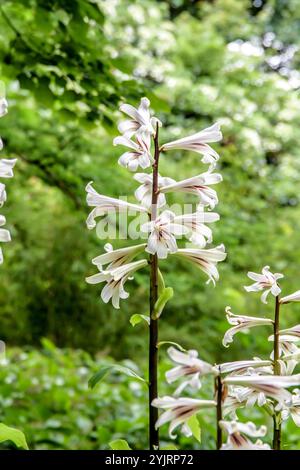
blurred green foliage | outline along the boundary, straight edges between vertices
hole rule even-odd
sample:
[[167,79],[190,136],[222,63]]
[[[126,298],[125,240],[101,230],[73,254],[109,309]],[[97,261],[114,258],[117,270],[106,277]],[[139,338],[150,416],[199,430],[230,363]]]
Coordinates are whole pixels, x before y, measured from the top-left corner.
[[[143,368],[146,354],[147,328],[141,324],[133,328],[128,321],[133,314],[147,314],[148,282],[147,272],[139,272],[129,287],[131,295],[118,312],[100,301],[100,290],[85,283],[85,277],[94,272],[89,260],[102,252],[104,243],[86,229],[85,184],[92,179],[98,191],[111,196],[133,195],[136,185],[131,175],[116,164],[122,149],[112,147],[112,138],[117,135],[118,105],[122,100],[136,105],[141,95],[147,95],[164,125],[160,137],[165,141],[197,131],[217,120],[222,124],[224,139],[217,148],[221,155],[219,167],[225,181],[218,187],[221,221],[214,225],[214,244],[225,243],[229,257],[220,267],[220,280],[216,288],[206,284],[204,275],[190,266],[171,258],[160,264],[168,286],[174,287],[174,297],[168,304],[161,319],[160,340],[180,341],[186,348],[197,348],[204,359],[214,362],[270,354],[265,329],[240,337],[228,351],[220,346],[225,329],[224,308],[229,304],[236,313],[272,315],[272,302],[265,308],[257,295],[243,292],[247,270],[259,271],[264,264],[286,275],[281,284],[285,295],[299,288],[300,173],[299,126],[300,122],[299,25],[300,0],[270,0],[259,2],[247,0],[184,1],[126,0],[54,0],[2,0],[0,10],[0,75],[5,85],[10,108],[9,114],[0,121],[0,133],[6,145],[1,157],[18,158],[14,179],[8,182],[8,201],[2,212],[6,215],[13,242],[5,246],[5,263],[1,268],[0,304],[1,337],[8,345],[39,345],[41,337],[47,336],[59,346],[81,348],[94,354],[99,351],[117,359],[131,358]],[[73,386],[68,382],[56,393],[64,395],[62,423],[68,430],[61,433],[47,425],[44,432],[40,423],[54,418],[56,411],[52,393],[36,391],[42,411],[32,407],[24,414],[30,443],[35,440],[29,429],[41,426],[41,446],[96,448],[128,430],[127,421],[106,433],[107,421],[99,435],[85,441],[76,419],[90,419],[78,384],[74,386],[79,397],[79,415],[67,397]],[[59,358],[59,369],[43,354],[30,352],[24,363],[13,353],[10,366],[17,375],[28,368],[21,386],[24,395],[28,382],[42,371],[53,380],[62,373],[85,388],[87,377],[72,378],[70,372],[86,360],[91,370],[95,366],[85,353],[73,352]],[[197,154],[177,151],[162,156],[160,174],[182,179],[204,170]],[[281,323],[292,326],[300,320],[300,306],[286,306]],[[86,392],[94,414],[100,413],[96,393]],[[127,381],[113,389],[120,401],[125,400]],[[143,445],[143,426],[137,417],[135,438]],[[6,413],[16,413],[24,398],[19,399]],[[6,424],[17,425],[16,416],[7,415]],[[105,412],[115,418],[114,402]],[[67,420],[66,409],[75,415]],[[124,239],[113,246],[126,246]],[[180,201],[171,195],[170,202]]]

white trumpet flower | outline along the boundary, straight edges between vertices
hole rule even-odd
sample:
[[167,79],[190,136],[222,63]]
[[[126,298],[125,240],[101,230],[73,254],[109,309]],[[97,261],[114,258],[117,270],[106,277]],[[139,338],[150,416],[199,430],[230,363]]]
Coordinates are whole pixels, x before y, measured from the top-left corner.
[[17,159],[0,159],[0,177],[5,178],[11,178],[14,176],[13,171],[13,169],[17,161]]
[[177,427],[181,425],[181,430],[183,434],[189,437],[192,433],[187,423],[188,419],[203,409],[213,408],[216,406],[216,402],[211,400],[203,400],[188,398],[177,398],[166,396],[161,398],[157,398],[152,401],[152,406],[166,410],[158,419],[156,423],[156,429],[166,423],[170,422],[169,431],[169,436],[173,439],[177,437],[172,433]]
[[204,206],[209,206],[212,210],[218,202],[218,197],[216,191],[208,186],[216,184],[222,181],[222,175],[212,172],[212,168],[209,171],[193,177],[164,186],[159,190],[163,193],[174,192],[181,192],[194,194],[198,196],[199,200]]
[[281,415],[283,420],[289,419],[289,415],[291,417],[297,427],[300,427],[300,393],[299,389],[295,389],[297,390],[294,390],[290,400],[286,402],[285,402]]
[[259,372],[262,372],[266,373],[267,369],[272,375],[272,360],[261,360],[256,358],[252,360],[244,360],[232,362],[223,363],[215,367],[219,368],[221,374],[235,373],[235,375],[241,375],[251,372],[253,368],[257,374]]
[[131,150],[126,152],[119,157],[118,163],[122,166],[129,169],[131,171],[136,171],[139,166],[143,169],[150,167],[154,160],[150,152],[150,138],[142,136],[136,136],[136,142],[127,138],[124,136],[118,136],[113,141],[114,145],[122,145],[130,148]]
[[114,250],[111,244],[107,243],[104,247],[106,252],[96,257],[91,262],[98,267],[98,269],[102,270],[102,266],[108,264],[106,270],[110,270],[116,267],[129,263],[136,256],[145,250],[146,244],[142,244],[136,245]]
[[[135,197],[141,204],[147,208],[150,208],[152,204],[152,195],[153,177],[151,174],[141,173],[136,173],[133,178],[140,183],[141,183],[141,187],[140,185],[135,192]],[[158,189],[166,185],[171,184],[176,181],[171,178],[163,177],[158,174]],[[166,199],[164,193],[159,193],[158,196],[157,207],[160,208],[166,205]]]
[[169,253],[174,253],[178,250],[175,236],[180,236],[187,232],[187,229],[181,225],[174,223],[175,214],[170,211],[165,211],[160,214],[155,221],[147,222],[141,226],[141,231],[150,233],[148,240],[146,251],[151,254],[157,254],[158,258],[163,259],[167,258]]
[[[0,228],[0,242],[7,242],[11,241],[10,233],[8,230],[1,228]],[[2,227],[4,224],[5,226],[6,221],[5,217],[2,215],[0,215],[0,227]],[[3,262],[3,255],[1,247],[0,249],[0,264],[4,263]]]
[[95,218],[110,213],[115,213],[131,211],[134,213],[139,212],[147,212],[145,207],[134,204],[129,203],[123,200],[121,200],[99,194],[92,186],[92,181],[86,185],[87,199],[87,205],[94,208],[89,215],[86,222],[88,229],[93,229],[96,225]]
[[[296,345],[300,340],[300,325],[297,325],[291,328],[279,331],[279,350],[280,356],[285,355],[281,358],[286,361],[297,361],[294,356],[299,355],[300,349]],[[274,342],[274,335],[270,335],[268,339],[269,342]],[[273,358],[273,351],[270,358]]]
[[187,249],[178,249],[176,254],[186,259],[194,264],[204,272],[208,275],[209,278],[207,282],[208,283],[212,281],[214,285],[219,278],[219,274],[216,266],[218,262],[224,261],[228,253],[225,253],[225,248],[223,244],[222,244],[214,248],[204,250],[195,248]]
[[277,280],[284,277],[282,273],[274,273],[274,274],[269,271],[269,266],[265,266],[262,270],[262,274],[258,274],[253,272],[248,272],[248,277],[256,282],[249,286],[244,286],[244,289],[248,292],[253,292],[264,291],[261,297],[261,301],[266,304],[267,302],[267,297],[269,293],[276,297],[280,294],[281,290],[277,283]]
[[104,303],[108,303],[111,299],[113,306],[117,309],[121,308],[119,304],[120,299],[125,299],[129,297],[129,293],[125,291],[124,286],[125,282],[138,270],[148,265],[148,260],[142,260],[134,262],[116,267],[110,270],[102,271],[94,275],[90,276],[86,278],[86,282],[90,284],[96,284],[106,282],[106,284],[102,290],[101,297]]
[[174,149],[181,149],[194,151],[203,155],[202,162],[215,165],[216,161],[220,158],[219,157],[218,153],[209,146],[208,143],[213,142],[217,142],[222,139],[222,135],[219,124],[217,122],[211,126],[199,132],[194,134],[162,145],[161,150],[166,151]]
[[189,214],[184,215],[176,216],[174,220],[175,223],[181,224],[186,227],[189,231],[188,237],[191,242],[201,248],[205,247],[207,243],[212,243],[212,230],[204,224],[207,223],[211,223],[219,220],[220,218],[219,214],[212,212],[205,212],[199,208],[196,212]]
[[231,312],[231,307],[227,306],[225,310],[228,323],[235,326],[226,331],[222,342],[224,347],[228,347],[233,341],[233,336],[237,333],[241,331],[246,331],[250,328],[258,326],[269,325],[273,325],[273,320],[266,318],[255,317],[242,315],[236,315]]
[[168,383],[172,383],[181,378],[187,378],[175,391],[174,396],[178,396],[187,386],[189,386],[195,389],[200,389],[201,385],[200,377],[211,374],[216,375],[217,373],[214,367],[210,364],[198,358],[198,353],[194,350],[190,350],[185,353],[173,347],[168,348],[168,355],[174,363],[179,365],[166,372],[166,379]]
[[0,118],[7,114],[8,110],[8,104],[6,99],[4,98],[0,98]]
[[243,423],[235,421],[228,422],[226,421],[220,421],[219,424],[223,430],[227,433],[228,437],[226,444],[222,444],[221,450],[270,450],[270,446],[267,444],[265,444],[259,440],[253,443],[248,437],[262,437],[266,435],[267,429],[264,425],[259,428],[256,428],[255,424],[251,422]]
[[134,135],[138,136],[139,135],[147,136],[148,135],[155,135],[157,125],[161,126],[161,122],[155,117],[151,117],[150,112],[150,101],[146,97],[142,97],[139,105],[137,109],[131,105],[127,104],[122,104],[119,110],[128,115],[131,118],[121,122],[118,124],[118,129],[126,138],[130,138]]
[[298,385],[300,384],[300,374],[296,374],[292,376],[274,376],[268,375],[264,376],[260,375],[238,376],[229,376],[223,379],[223,383],[227,385],[235,385],[243,387],[252,389],[258,392],[262,392],[266,396],[272,397],[279,402],[283,402],[286,400],[290,399],[291,395],[287,388]]
[[297,291],[287,296],[281,298],[280,301],[281,304],[284,304],[292,302],[300,302],[300,290]]
[[[293,327],[279,331],[279,341],[282,342],[287,342],[294,343],[300,341],[300,324],[298,324]],[[270,341],[274,341],[274,336],[272,335],[267,339]]]
[[6,188],[5,184],[1,183],[0,184],[0,207],[2,207],[5,202],[7,198],[6,192]]

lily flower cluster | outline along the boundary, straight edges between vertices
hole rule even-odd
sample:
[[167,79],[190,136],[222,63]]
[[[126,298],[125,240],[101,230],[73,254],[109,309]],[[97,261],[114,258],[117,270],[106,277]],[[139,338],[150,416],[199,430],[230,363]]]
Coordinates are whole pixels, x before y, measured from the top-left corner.
[[[227,397],[223,403],[224,415],[228,414],[237,419],[236,411],[241,408],[250,408],[255,405],[265,408],[275,421],[278,430],[280,430],[281,423],[290,416],[296,425],[300,427],[300,404],[298,387],[290,392],[289,388],[300,386],[300,374],[293,374],[295,368],[300,360],[300,350],[297,345],[300,341],[300,324],[285,330],[279,330],[279,309],[282,305],[300,301],[300,290],[280,299],[281,289],[277,281],[285,276],[280,273],[271,273],[269,266],[265,266],[260,274],[249,272],[247,276],[255,282],[251,285],[244,288],[248,292],[262,292],[261,301],[266,304],[269,293],[276,298],[275,319],[263,317],[239,315],[232,313],[230,306],[225,309],[228,322],[231,326],[224,335],[223,344],[226,348],[232,343],[235,335],[240,332],[247,333],[250,329],[261,326],[271,327],[274,333],[267,338],[273,343],[273,350],[270,355],[270,360],[263,360],[256,358],[252,361],[238,361],[228,368],[225,364],[221,365],[221,372],[230,372],[222,381],[227,390]],[[244,363],[241,369],[237,369],[240,364]],[[234,364],[238,367],[234,370]]]
[[[213,209],[218,202],[217,192],[211,187],[222,180],[222,176],[214,171],[219,155],[210,147],[209,143],[219,141],[222,137],[218,123],[208,128],[188,137],[164,144],[159,148],[159,152],[167,152],[173,149],[183,149],[192,150],[202,155],[202,162],[209,165],[208,171],[180,181],[158,174],[157,189],[157,203],[154,212],[152,207],[153,185],[153,173],[134,173],[134,180],[140,184],[135,191],[136,204],[119,199],[102,195],[95,190],[91,181],[86,187],[87,205],[93,208],[87,219],[87,226],[90,230],[96,227],[96,218],[113,213],[142,214],[148,216],[150,221],[140,224],[141,239],[147,238],[147,242],[121,249],[113,249],[110,244],[106,249],[106,253],[93,259],[92,262],[99,271],[85,280],[91,284],[106,283],[101,293],[102,300],[106,303],[111,300],[114,308],[120,308],[120,299],[126,299],[129,294],[125,290],[125,283],[136,271],[148,266],[148,254],[157,255],[157,259],[165,259],[170,255],[176,255],[191,262],[205,273],[214,284],[219,278],[217,264],[226,258],[225,247],[221,245],[206,250],[207,243],[212,243],[212,230],[206,225],[219,220],[219,214],[204,209]],[[146,98],[142,98],[137,108],[127,104],[121,105],[120,110],[128,117],[117,126],[121,135],[114,139],[114,145],[122,145],[127,150],[119,158],[119,164],[132,172],[136,172],[139,168],[143,170],[152,169],[154,159],[152,147],[161,122],[150,113],[150,101]],[[170,210],[166,210],[166,195],[171,192],[191,193],[196,196],[198,205],[194,213],[178,216]],[[178,248],[177,237],[184,237],[193,244],[191,248]],[[133,261],[138,255],[143,256],[141,260]]]
[[[217,396],[212,400],[207,400],[183,397],[177,397],[187,386],[196,391],[201,388],[203,377],[211,377],[215,378],[224,374],[229,374],[227,379],[221,380],[229,387],[230,381],[235,384],[244,379],[243,374],[253,369],[267,370],[273,362],[258,360],[232,362],[214,365],[200,359],[197,352],[193,350],[183,352],[171,346],[168,350],[169,357],[177,365],[172,369],[166,372],[166,380],[170,384],[178,380],[182,380],[172,397],[167,396],[153,400],[153,406],[167,410],[162,413],[157,422],[158,428],[169,421],[169,434],[172,439],[177,438],[173,431],[181,425],[181,432],[188,437],[192,436],[192,430],[189,424],[191,417],[197,415],[201,410],[210,409],[217,409]],[[266,434],[266,427],[257,430],[254,424],[250,422],[245,424],[238,422],[236,418],[235,411],[240,404],[236,404],[236,399],[229,395],[225,399],[223,405],[223,417],[229,414],[233,415],[234,421],[219,420],[219,427],[228,434],[227,442],[222,445],[221,450],[268,450],[269,446],[260,441],[252,442],[248,437],[260,437]],[[264,379],[260,381],[247,381],[248,390],[264,390],[269,386],[271,390],[272,385]]]
[[[265,436],[267,431],[265,425],[258,429],[253,422],[244,423],[240,422],[238,416],[238,410],[242,408],[251,408],[256,405],[264,408],[280,423],[291,417],[295,424],[300,427],[300,388],[289,389],[300,385],[300,374],[293,374],[295,368],[300,361],[300,349],[297,345],[300,341],[300,324],[291,328],[279,330],[279,349],[278,370],[275,369],[274,350],[268,359],[255,358],[213,365],[199,358],[197,351],[192,350],[188,351],[180,350],[172,346],[168,350],[169,357],[177,365],[166,373],[166,380],[170,384],[179,380],[180,382],[172,397],[168,396],[154,400],[153,405],[166,410],[159,418],[157,426],[170,422],[169,433],[171,438],[175,438],[174,430],[181,425],[181,431],[187,436],[192,436],[192,431],[189,426],[191,416],[198,414],[201,409],[216,408],[219,400],[221,404],[222,418],[219,422],[219,427],[227,436],[227,441],[221,445],[221,450],[270,450],[270,446],[259,439],[253,442],[251,438]],[[255,284],[244,288],[249,292],[263,291],[262,302],[266,302],[267,295],[271,293],[276,298],[279,305],[283,305],[293,302],[300,302],[300,291],[280,298],[281,289],[277,281],[284,276],[278,273],[272,274],[267,266],[262,269],[262,274],[248,273],[249,278],[254,280]],[[264,326],[274,328],[275,321],[269,318],[233,314],[230,307],[226,307],[226,316],[230,327],[226,332],[223,339],[223,344],[226,348],[232,343],[236,334],[240,332],[246,332],[255,327]],[[210,376],[216,380],[218,376],[221,384],[221,390],[217,390],[213,400],[205,400],[178,396],[187,388],[198,391],[201,387],[204,376]],[[268,340],[274,342],[274,334]],[[225,421],[228,416],[231,421]],[[217,396],[218,391],[222,396]]]
[[[13,178],[13,169],[15,164],[17,160],[15,159],[0,159],[0,178]],[[5,202],[7,198],[6,191],[6,187],[4,183],[0,182],[0,207],[2,207]],[[8,106],[7,102],[5,98],[0,98],[0,118],[6,115],[8,111]],[[11,239],[10,232],[6,229],[0,228],[0,242],[9,242]],[[6,222],[6,218],[2,215],[0,215],[0,227],[3,227]],[[4,263],[3,262],[3,254],[0,246],[0,264]],[[4,149],[3,148],[3,142],[0,136],[0,150]]]

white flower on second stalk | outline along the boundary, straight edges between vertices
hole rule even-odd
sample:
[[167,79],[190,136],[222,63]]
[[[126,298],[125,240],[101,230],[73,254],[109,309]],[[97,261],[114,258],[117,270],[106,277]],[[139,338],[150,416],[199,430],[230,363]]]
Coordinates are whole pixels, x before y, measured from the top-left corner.
[[106,282],[106,284],[102,290],[101,297],[104,303],[108,303],[111,299],[113,306],[117,309],[121,308],[119,304],[120,299],[125,299],[129,297],[129,293],[125,291],[124,286],[125,282],[138,270],[148,265],[148,261],[144,259],[139,261],[133,262],[116,267],[112,269],[105,270],[93,275],[86,278],[86,282],[90,284],[96,284]]
[[[133,178],[140,183],[142,184],[136,189],[135,194],[136,199],[144,206],[148,209],[151,208],[152,202],[152,194],[153,178],[152,174],[142,173],[136,173]],[[166,185],[171,184],[176,181],[171,178],[163,177],[158,174],[158,189]],[[160,193],[158,195],[157,207],[160,208],[166,205],[166,199],[164,194]]]
[[[292,376],[284,376],[268,375],[264,376],[260,375],[236,376],[229,376],[223,379],[223,384],[230,386],[237,386],[245,388],[245,395],[250,392],[246,389],[251,389],[266,396],[273,398],[280,403],[284,403],[285,400],[290,400],[291,394],[286,388],[292,387],[300,384],[300,373]],[[241,394],[240,401],[245,401]]]
[[243,375],[248,372],[253,370],[257,373],[268,373],[272,374],[273,370],[272,366],[273,362],[270,360],[262,360],[258,358],[254,358],[253,360],[245,360],[230,362],[223,363],[216,366],[220,371],[221,374],[230,374],[234,373],[236,375]]
[[284,304],[292,302],[300,302],[300,290],[297,291],[287,296],[281,298],[280,301],[281,304]]
[[261,426],[260,428],[256,428],[255,424],[251,422],[243,423],[236,421],[232,421],[230,422],[221,420],[219,424],[223,430],[227,433],[228,437],[227,442],[221,446],[221,450],[270,450],[270,446],[266,444],[259,440],[253,443],[248,437],[262,437],[266,435],[267,430],[266,426]]
[[227,320],[229,324],[233,325],[233,327],[229,328],[224,335],[222,343],[224,347],[228,347],[233,341],[233,336],[237,333],[241,331],[246,331],[250,328],[258,326],[269,325],[273,325],[273,320],[266,318],[255,317],[242,315],[236,315],[231,312],[231,307],[227,306],[225,310]]
[[217,205],[218,201],[218,197],[216,191],[208,186],[216,184],[222,181],[222,177],[220,174],[212,172],[212,168],[209,171],[193,177],[184,180],[169,184],[159,189],[162,193],[173,192],[180,192],[189,193],[197,195],[202,205],[208,206],[212,209]]
[[216,123],[211,126],[195,134],[167,143],[162,145],[161,150],[166,151],[174,149],[179,149],[190,150],[194,151],[203,155],[202,162],[214,165],[219,158],[218,153],[209,146],[208,143],[221,141],[222,135],[219,124]]
[[299,389],[295,389],[290,399],[284,404],[281,414],[283,420],[287,420],[290,416],[292,418],[294,422],[297,427],[300,427],[300,391]]
[[222,244],[214,248],[204,250],[204,249],[193,248],[181,249],[177,250],[176,254],[186,259],[194,264],[204,272],[209,278],[207,282],[208,283],[212,281],[214,285],[219,278],[219,274],[216,266],[218,262],[224,261],[227,255],[225,252],[225,248],[223,244]]
[[211,374],[216,375],[217,373],[214,367],[210,364],[198,358],[198,352],[194,350],[190,350],[185,353],[173,347],[168,348],[168,354],[172,361],[179,365],[166,372],[166,379],[169,384],[183,377],[187,379],[178,387],[174,393],[174,396],[178,396],[188,385],[195,389],[200,389],[201,385],[200,377]]
[[[299,350],[295,343],[300,342],[300,323],[291,328],[282,330],[279,331],[279,351],[280,355],[285,354],[296,354]],[[274,342],[274,335],[270,335],[268,341]],[[286,360],[285,356],[281,359]]]
[[212,212],[204,212],[204,207],[201,205],[199,205],[196,212],[189,214],[181,215],[175,217],[174,222],[181,224],[186,227],[189,231],[188,237],[191,242],[200,248],[204,248],[207,243],[212,243],[212,230],[204,224],[207,223],[212,223],[219,220],[220,218],[219,214]]
[[157,125],[161,126],[161,122],[157,118],[151,117],[150,112],[150,101],[146,97],[142,97],[140,103],[140,105],[136,108],[129,104],[122,104],[119,110],[128,115],[131,118],[126,120],[119,123],[118,128],[119,132],[123,134],[126,138],[130,138],[134,135],[139,136],[141,135],[145,137],[150,135],[155,135]]
[[175,236],[181,236],[189,231],[181,225],[174,223],[175,214],[171,211],[166,210],[159,215],[155,221],[151,221],[146,223],[141,226],[141,231],[150,233],[147,244],[146,251],[151,254],[157,254],[158,258],[163,259],[167,258],[169,253],[174,253],[178,250]]
[[156,423],[156,429],[166,423],[170,422],[169,431],[169,436],[173,439],[177,437],[172,433],[177,427],[181,425],[181,431],[189,438],[192,434],[187,422],[190,417],[196,414],[203,409],[213,408],[216,406],[216,402],[211,400],[204,400],[188,398],[177,398],[166,396],[161,398],[157,398],[152,401],[152,406],[167,410],[161,414]]
[[[10,232],[6,229],[0,228],[0,242],[7,242],[11,241]],[[5,226],[6,221],[5,217],[2,215],[0,215],[0,226],[1,228],[4,224]],[[3,255],[1,247],[0,248],[0,264],[4,263],[3,262]]]
[[92,186],[92,181],[86,185],[87,198],[86,198],[88,206],[89,206],[94,208],[89,215],[86,221],[88,229],[93,229],[96,225],[95,218],[110,213],[117,213],[130,211],[137,212],[147,212],[145,207],[134,204],[129,203],[123,200],[117,199],[99,194]]
[[261,297],[261,301],[266,304],[267,303],[266,299],[269,293],[272,293],[273,296],[276,297],[280,294],[281,290],[277,283],[277,280],[284,277],[282,273],[274,273],[274,274],[269,271],[269,266],[265,266],[262,270],[262,274],[252,272],[248,272],[248,277],[256,282],[249,286],[244,286],[244,289],[248,292],[253,292],[264,291]]
[[143,169],[150,167],[154,160],[150,152],[150,136],[144,136],[136,136],[136,142],[123,136],[119,136],[114,139],[113,144],[116,145],[122,145],[130,148],[131,150],[126,152],[119,157],[118,163],[122,166],[129,169],[131,171],[135,172],[139,166]]

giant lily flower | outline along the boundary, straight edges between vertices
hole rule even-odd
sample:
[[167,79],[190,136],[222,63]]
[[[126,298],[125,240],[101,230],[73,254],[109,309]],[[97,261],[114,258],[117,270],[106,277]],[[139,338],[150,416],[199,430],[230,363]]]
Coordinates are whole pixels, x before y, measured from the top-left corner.
[[295,389],[297,390],[294,390],[290,400],[286,402],[285,403],[281,413],[282,419],[286,420],[290,415],[293,420],[296,426],[300,427],[300,393],[299,389]]
[[195,389],[199,389],[201,385],[200,377],[206,375],[216,375],[217,373],[214,367],[210,364],[198,358],[198,353],[194,350],[190,350],[185,353],[173,347],[169,347],[168,352],[169,356],[175,364],[180,364],[167,372],[166,373],[166,379],[169,384],[183,377],[187,379],[175,390],[174,396],[178,396],[183,391],[185,387],[190,386]]
[[126,120],[119,123],[118,129],[126,138],[130,138],[134,135],[138,136],[141,135],[145,136],[154,135],[156,131],[156,125],[161,125],[160,121],[156,117],[151,117],[149,107],[150,109],[150,101],[145,97],[143,97],[138,108],[136,108],[131,105],[127,104],[123,104],[120,106],[120,110],[131,118]]
[[189,249],[178,249],[176,254],[190,261],[207,274],[209,278],[207,282],[212,281],[214,285],[219,278],[219,274],[216,266],[218,262],[223,261],[226,257],[225,248],[223,244],[216,247],[206,250],[193,248]]
[[[5,98],[0,98],[0,118],[7,114],[8,110],[8,104]],[[1,151],[3,147],[3,143],[1,137],[0,139],[0,149]]]
[[145,212],[147,211],[145,207],[134,204],[129,203],[125,201],[101,195],[92,187],[92,181],[86,185],[87,199],[87,205],[94,208],[89,215],[86,222],[88,229],[93,229],[96,225],[95,218],[110,213],[115,213],[131,211],[138,212]]
[[215,367],[219,368],[221,374],[232,374],[233,372],[237,375],[242,375],[254,369],[256,373],[259,373],[269,371],[271,375],[273,371],[272,368],[272,360],[261,360],[256,358],[252,360],[244,360],[232,362],[223,363]]
[[6,99],[4,98],[0,98],[0,118],[4,116],[6,113],[7,115],[8,109],[8,104]]
[[204,206],[198,206],[197,212],[193,213],[184,215],[176,216],[174,220],[176,223],[181,224],[186,227],[189,231],[189,240],[193,243],[201,248],[205,247],[206,243],[212,243],[212,230],[204,224],[209,223],[217,221],[220,217],[219,214],[212,212],[205,212],[200,208]]
[[153,158],[150,152],[150,138],[142,136],[136,136],[136,142],[127,138],[124,136],[118,136],[113,141],[114,145],[122,145],[130,148],[131,150],[126,152],[119,158],[118,163],[122,166],[129,169],[131,171],[136,171],[139,166],[144,169],[148,168],[153,162]]
[[254,443],[248,437],[261,437],[266,435],[267,429],[264,425],[259,428],[256,428],[255,424],[251,422],[243,423],[235,421],[228,422],[226,421],[220,421],[219,424],[223,430],[227,433],[228,437],[226,444],[222,444],[221,450],[270,450],[270,446],[261,442],[262,441],[258,440]]
[[17,159],[0,159],[0,177],[7,178],[11,178],[14,176],[13,171],[13,169],[17,161]]
[[281,304],[284,304],[292,302],[300,302],[300,290],[297,291],[287,296],[281,298],[280,301]]
[[246,331],[250,328],[258,326],[267,325],[273,325],[273,320],[265,318],[254,317],[234,314],[231,311],[231,307],[227,306],[225,310],[226,312],[226,317],[229,324],[234,325],[233,327],[226,331],[222,342],[225,347],[229,347],[229,344],[233,342],[233,336],[237,333],[241,331]]
[[216,151],[211,148],[208,144],[208,142],[217,142],[222,139],[222,135],[219,124],[216,123],[211,126],[195,134],[164,144],[161,148],[162,151],[166,151],[174,149],[181,149],[190,150],[194,151],[203,155],[202,162],[205,163],[215,164],[215,162],[220,158]]
[[200,201],[204,206],[209,206],[212,210],[218,202],[217,192],[208,186],[218,183],[222,181],[222,176],[209,170],[209,171],[193,177],[177,182],[167,185],[159,189],[162,193],[173,192],[178,192],[191,193],[197,195]]
[[98,269],[102,270],[102,266],[108,264],[107,270],[110,270],[116,267],[129,263],[136,256],[145,250],[146,244],[142,244],[136,245],[114,250],[111,244],[107,243],[104,247],[106,253],[104,253],[99,256],[95,257],[91,262],[98,267]]
[[156,428],[157,428],[170,421],[169,434],[172,439],[173,439],[177,436],[172,433],[177,427],[181,425],[181,430],[185,436],[191,436],[192,434],[187,422],[190,417],[196,414],[203,409],[212,408],[216,406],[216,402],[211,400],[203,400],[188,398],[176,398],[167,396],[155,399],[152,402],[152,406],[158,408],[167,409],[159,418],[156,423]]
[[119,300],[128,298],[129,294],[125,291],[124,286],[125,282],[138,270],[144,267],[149,263],[145,260],[138,261],[119,266],[110,270],[105,271],[101,271],[94,275],[90,276],[86,278],[86,282],[90,284],[96,284],[106,282],[106,284],[102,290],[101,295],[103,302],[108,303],[112,298],[112,303],[115,308],[120,309]]
[[6,189],[5,184],[1,183],[0,184],[0,207],[2,207],[5,202],[7,197],[6,193]]
[[157,254],[158,258],[163,259],[168,257],[168,253],[174,253],[178,250],[175,235],[180,236],[187,232],[187,229],[181,225],[174,223],[175,214],[170,211],[164,211],[155,221],[147,222],[141,226],[141,231],[144,232],[150,232],[150,233],[146,250],[149,253],[153,254]]
[[[292,343],[299,342],[300,340],[300,324],[299,324],[288,329],[280,330],[279,333],[279,341],[282,342],[288,342]],[[274,341],[274,336],[272,335],[267,339],[270,341]]]
[[[11,241],[10,233],[8,230],[1,228],[0,228],[0,242],[7,242]],[[0,227],[2,227],[4,224],[5,226],[6,221],[5,217],[2,215],[0,215]],[[3,256],[1,248],[0,249],[0,264],[4,263],[3,262]]]
[[[140,185],[135,192],[135,197],[141,204],[147,208],[150,208],[152,204],[152,194],[153,178],[151,174],[141,173],[136,173],[133,178],[140,183],[141,183],[141,187]],[[176,181],[171,178],[163,177],[158,174],[158,189],[166,185],[171,184]],[[159,208],[163,207],[166,203],[166,199],[164,194],[160,193],[158,195],[157,207]]]
[[274,273],[274,274],[269,271],[269,266],[265,266],[262,270],[262,274],[258,274],[253,272],[248,272],[248,277],[256,282],[249,286],[243,286],[247,292],[251,292],[264,291],[261,297],[261,301],[264,303],[267,303],[266,299],[269,293],[276,297],[280,294],[281,290],[277,283],[277,280],[284,277],[282,273]]
[[223,379],[223,383],[227,385],[236,385],[252,389],[258,392],[262,392],[267,396],[271,397],[275,399],[279,402],[283,402],[289,399],[291,395],[285,388],[298,385],[300,384],[300,373],[292,376],[270,376],[268,375],[264,376],[260,375],[238,376],[229,376]]

